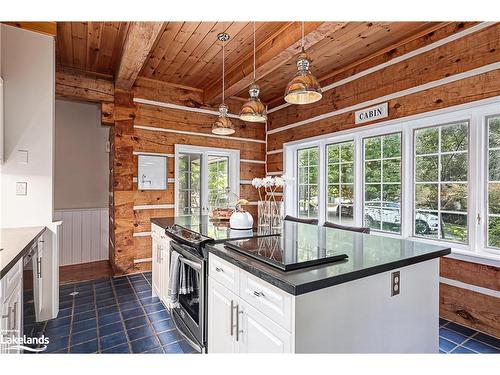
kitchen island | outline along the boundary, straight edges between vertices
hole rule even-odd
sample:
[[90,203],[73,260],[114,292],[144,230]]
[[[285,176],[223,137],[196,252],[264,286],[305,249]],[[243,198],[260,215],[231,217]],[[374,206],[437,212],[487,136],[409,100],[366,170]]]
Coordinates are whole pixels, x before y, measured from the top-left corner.
[[[450,253],[450,248],[395,238],[358,233],[303,224],[285,222],[281,236],[240,240],[219,244],[206,245],[209,252],[208,303],[208,352],[364,353],[438,353],[439,269],[439,258]],[[280,270],[273,263],[308,262],[339,254],[348,255],[344,260],[289,271]]]

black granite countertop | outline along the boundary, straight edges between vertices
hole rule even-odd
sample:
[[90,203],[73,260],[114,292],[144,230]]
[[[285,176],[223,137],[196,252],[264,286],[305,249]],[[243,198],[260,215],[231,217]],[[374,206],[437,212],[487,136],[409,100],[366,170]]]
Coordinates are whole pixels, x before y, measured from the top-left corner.
[[[421,242],[371,234],[370,235],[306,224],[298,224],[289,226],[281,238],[281,243],[277,250],[286,253],[301,248],[297,256],[306,258],[311,256],[306,249],[310,252],[322,252],[328,254],[343,253],[349,255],[346,260],[285,272],[247,255],[231,249],[223,244],[207,244],[208,251],[289,293],[295,295],[299,295],[331,286],[344,283],[450,254],[451,248],[444,246],[437,246]],[[277,241],[271,237],[248,240],[262,244],[264,247]],[[291,254],[283,254],[284,258]],[[239,239],[238,243],[245,241]]]
[[212,220],[206,215],[203,216],[181,216],[175,217],[153,218],[152,217],[151,222],[165,229],[170,226],[176,224],[213,239],[213,243],[219,243],[234,239],[243,238],[250,238],[258,235],[255,230],[236,230],[230,229],[228,221],[217,221]]

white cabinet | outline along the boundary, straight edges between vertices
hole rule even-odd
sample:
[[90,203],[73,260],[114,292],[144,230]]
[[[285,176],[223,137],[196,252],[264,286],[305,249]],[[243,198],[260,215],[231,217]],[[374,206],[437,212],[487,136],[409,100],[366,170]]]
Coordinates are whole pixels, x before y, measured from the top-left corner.
[[152,223],[152,286],[153,294],[157,296],[163,302],[165,302],[167,296],[169,284],[169,265],[170,255],[169,257],[170,240],[166,235],[164,229]]
[[235,330],[236,326],[234,317],[236,312],[236,307],[238,303],[238,296],[233,293],[228,289],[220,284],[212,278],[209,278],[208,283],[208,347],[209,353],[233,353],[238,352],[238,344]]
[[[9,343],[13,343],[13,339],[15,338],[19,339],[22,333],[22,259],[0,280],[0,287],[2,291],[1,297],[0,320],[0,334],[2,337],[0,348],[0,353],[19,353],[19,350],[9,348]],[[4,294],[7,290],[9,294]]]
[[208,353],[293,353],[291,328],[292,316],[292,296],[287,294],[262,280],[255,278],[237,267],[211,254],[209,254],[208,300]]
[[291,334],[279,326],[271,320],[248,304],[244,302],[240,304],[241,312],[241,330],[239,340],[239,353],[291,353]]
[[32,259],[33,275],[33,293],[36,322],[41,320],[42,309],[44,306],[44,295],[43,291],[44,283],[44,274],[47,274],[42,270],[43,264],[42,262],[44,257],[44,242],[42,235],[38,240],[36,245],[33,245],[38,247],[36,254]]

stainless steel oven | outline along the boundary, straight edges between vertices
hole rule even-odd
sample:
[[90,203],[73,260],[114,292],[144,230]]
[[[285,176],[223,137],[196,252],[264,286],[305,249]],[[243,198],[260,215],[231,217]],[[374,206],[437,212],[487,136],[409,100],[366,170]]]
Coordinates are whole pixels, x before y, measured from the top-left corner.
[[186,294],[179,294],[179,307],[173,308],[171,312],[173,320],[177,328],[189,343],[193,347],[201,352],[205,351],[207,335],[205,321],[206,323],[206,276],[207,268],[205,259],[198,249],[185,244],[172,241],[170,243],[170,257],[175,251],[181,254],[180,261],[187,267],[187,271],[192,273],[195,279],[193,290]]

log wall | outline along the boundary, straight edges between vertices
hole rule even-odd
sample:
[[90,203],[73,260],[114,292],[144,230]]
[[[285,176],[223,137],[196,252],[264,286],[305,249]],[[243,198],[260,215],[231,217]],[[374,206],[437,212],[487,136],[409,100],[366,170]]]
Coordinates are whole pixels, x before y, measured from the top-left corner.
[[[388,101],[389,117],[379,121],[392,120],[500,95],[500,24],[496,23],[449,42],[367,74],[346,82],[324,92],[323,99],[317,103],[301,106],[287,106],[268,114],[267,172],[283,172],[283,147],[285,143],[373,124],[377,121],[359,125],[354,124],[354,111],[362,108]],[[499,292],[499,268],[445,258],[441,262],[441,278],[458,281],[462,287],[441,283],[440,290],[440,315],[445,318],[498,337],[500,336],[500,300],[487,291]],[[373,59],[329,78],[328,83],[337,82],[400,56],[400,51],[407,53],[439,40],[439,35],[426,36],[411,42],[412,46],[400,46],[399,50]],[[441,31],[449,36],[449,31],[460,32],[473,26],[456,23]]]
[[[247,181],[265,174],[265,127],[261,124],[246,123],[232,118],[237,130],[233,137],[218,138],[211,136],[211,128],[215,115],[174,108],[166,108],[159,105],[143,104],[132,101],[135,95],[145,99],[153,99],[156,94],[171,104],[182,105],[186,107],[197,107],[196,100],[197,93],[181,88],[171,87],[167,90],[152,87],[148,81],[139,81],[140,85],[134,88],[133,92],[116,91],[114,104],[103,104],[103,121],[113,125],[110,130],[111,158],[110,209],[110,258],[115,274],[124,274],[151,269],[151,262],[134,263],[134,260],[151,258],[150,218],[174,216],[174,206],[175,202],[174,189],[175,174],[173,157],[168,157],[168,189],[163,191],[137,191],[137,153],[150,152],[174,155],[175,144],[234,149],[240,150],[240,197],[252,202],[257,202],[257,192]],[[256,205],[252,204],[245,208],[256,217]]]

